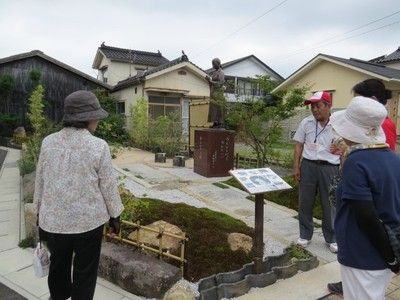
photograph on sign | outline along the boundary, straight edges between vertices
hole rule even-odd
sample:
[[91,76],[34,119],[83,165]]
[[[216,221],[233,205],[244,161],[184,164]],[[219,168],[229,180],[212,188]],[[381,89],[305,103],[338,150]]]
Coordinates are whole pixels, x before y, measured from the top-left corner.
[[283,190],[293,188],[274,172],[269,168],[260,168],[258,169],[240,169],[228,171],[234,178],[238,180],[241,185],[251,194],[255,194],[268,192],[272,191]]

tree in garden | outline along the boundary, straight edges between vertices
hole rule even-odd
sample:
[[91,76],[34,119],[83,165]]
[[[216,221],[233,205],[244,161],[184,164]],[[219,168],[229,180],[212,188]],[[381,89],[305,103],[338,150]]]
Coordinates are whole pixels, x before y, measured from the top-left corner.
[[182,145],[182,121],[179,113],[172,113],[165,116],[158,116],[155,120],[151,119],[149,122],[149,141],[151,150],[155,152],[164,152],[169,157],[176,155],[181,149]]
[[281,121],[287,119],[295,114],[295,109],[303,102],[304,96],[308,88],[306,87],[300,87],[287,91],[282,91],[275,95],[270,93],[277,84],[266,76],[258,76],[253,83],[258,84],[263,92],[264,96],[253,99],[248,99],[243,103],[236,103],[230,108],[227,118],[228,123],[236,128],[238,136],[241,140],[253,150],[257,157],[257,163],[258,167],[264,166],[268,161],[267,157],[272,151],[271,145],[277,142],[281,139],[282,132]]
[[[31,124],[33,130],[32,135],[27,142],[27,150],[19,166],[24,165],[24,168],[28,169],[28,164],[30,172],[34,170],[39,156],[41,143],[43,139],[47,132],[47,124],[48,124],[43,112],[44,107],[43,100],[44,88],[40,83],[33,91],[29,99],[29,107],[28,118]],[[26,173],[30,173],[27,170]]]
[[32,127],[33,131],[33,136],[39,139],[43,138],[46,132],[46,126],[47,122],[43,111],[44,107],[43,98],[44,90],[43,86],[39,83],[33,91],[29,99],[29,108],[28,117]]
[[10,103],[9,105],[11,93],[13,91],[15,84],[14,78],[10,75],[6,74],[0,77],[0,101],[2,104],[2,108],[3,106],[2,112],[7,114],[10,113]]
[[149,129],[148,106],[148,102],[143,98],[139,98],[135,104],[130,107],[130,113],[131,117],[130,121],[131,129],[129,133],[134,143],[134,144],[146,150],[149,146]]
[[135,145],[143,149],[155,152],[165,152],[167,156],[172,156],[181,150],[182,144],[182,121],[180,113],[172,113],[158,117],[154,119],[150,118],[148,111],[148,101],[141,97],[130,109],[131,118],[130,121],[130,135]]

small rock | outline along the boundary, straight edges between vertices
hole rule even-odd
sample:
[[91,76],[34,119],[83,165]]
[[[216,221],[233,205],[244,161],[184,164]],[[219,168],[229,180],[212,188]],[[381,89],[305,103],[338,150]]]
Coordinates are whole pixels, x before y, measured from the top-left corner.
[[32,172],[32,173],[24,175],[23,178],[23,198],[25,202],[32,202],[33,198],[34,191],[35,185],[35,178],[36,172]]
[[176,267],[143,252],[138,249],[115,244],[108,242],[103,242],[102,245],[99,266],[99,275],[105,279],[119,286],[123,289],[133,294],[150,298],[155,298],[159,299],[163,297],[168,290],[181,278],[181,270]]
[[168,290],[164,296],[163,300],[195,300],[197,295],[198,295],[198,291],[194,289],[195,288],[191,286],[191,283],[183,279],[181,279],[169,290]]
[[252,238],[250,236],[240,233],[230,233],[228,236],[228,242],[232,251],[236,251],[240,249],[248,253],[252,250],[253,242]]
[[18,127],[14,130],[13,137],[14,142],[18,144],[22,144],[22,142],[26,139],[26,135],[25,128],[21,126],[19,127]]
[[28,237],[33,237],[35,242],[35,243],[39,240],[38,235],[38,228],[36,224],[37,222],[37,215],[33,203],[27,203],[24,205],[25,219],[25,236]]
[[[184,232],[180,228],[175,225],[169,223],[162,220],[159,220],[155,222],[146,226],[154,229],[159,230],[160,227],[166,232],[182,236]],[[158,233],[140,229],[139,231],[140,239],[140,243],[143,243],[157,247],[159,246],[159,242]],[[163,249],[176,250],[180,249],[180,240],[176,238],[165,235],[163,236],[162,245]],[[128,239],[135,241],[137,235],[136,230],[129,234]]]

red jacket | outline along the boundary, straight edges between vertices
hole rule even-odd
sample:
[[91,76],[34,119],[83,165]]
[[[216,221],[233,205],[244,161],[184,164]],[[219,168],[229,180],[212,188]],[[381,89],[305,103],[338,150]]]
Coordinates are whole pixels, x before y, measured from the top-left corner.
[[396,140],[397,138],[396,127],[393,121],[388,117],[386,117],[386,118],[382,124],[381,126],[385,134],[386,138],[386,143],[389,144],[389,148],[393,151],[397,150],[396,149]]

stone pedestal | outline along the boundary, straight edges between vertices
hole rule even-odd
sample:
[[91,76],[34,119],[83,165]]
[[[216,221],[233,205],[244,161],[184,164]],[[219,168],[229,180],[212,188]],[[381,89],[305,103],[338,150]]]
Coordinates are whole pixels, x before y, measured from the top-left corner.
[[180,155],[176,155],[173,159],[173,166],[184,167],[185,167],[185,157]]
[[233,169],[234,165],[234,131],[224,130],[226,129],[204,129],[202,130],[196,130],[195,133],[194,164],[194,172],[195,172],[206,177],[218,177],[229,176],[229,170]]
[[155,153],[155,162],[164,163],[166,162],[166,153]]
[[98,271],[100,276],[109,281],[119,286],[123,289],[131,293],[148,298],[155,298],[160,299],[181,277],[181,272],[179,268],[156,258],[154,255],[147,254],[141,250],[131,247],[127,247],[108,242],[103,242],[102,245]]

